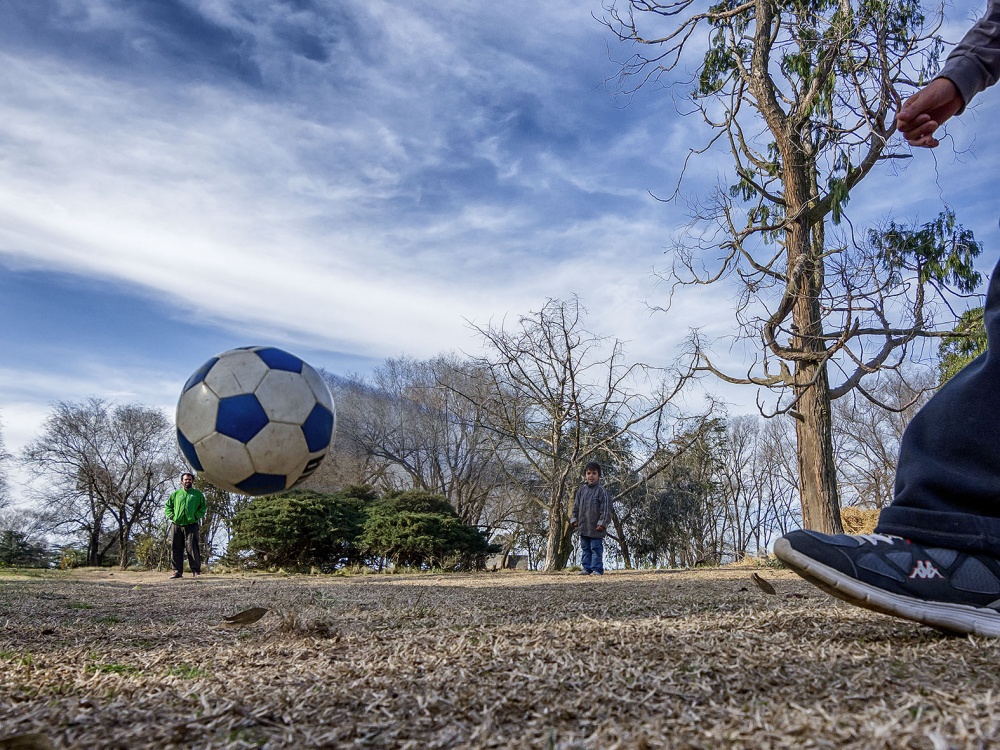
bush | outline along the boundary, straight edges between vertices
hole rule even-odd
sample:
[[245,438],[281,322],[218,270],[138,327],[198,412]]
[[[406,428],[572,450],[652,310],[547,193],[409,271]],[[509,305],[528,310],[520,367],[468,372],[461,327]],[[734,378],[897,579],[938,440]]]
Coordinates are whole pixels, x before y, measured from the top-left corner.
[[373,495],[365,488],[351,488],[343,493],[329,494],[299,490],[253,499],[233,517],[233,535],[228,547],[228,558],[245,567],[270,568],[279,567],[299,569],[317,568],[326,573],[343,565],[358,564],[362,559],[357,543],[363,528],[366,507]]
[[171,544],[166,532],[155,535],[148,533],[142,534],[136,537],[133,542],[135,563],[141,570],[160,570],[169,568],[172,563],[171,558]]
[[52,561],[52,557],[44,543],[33,541],[26,533],[13,529],[0,530],[0,567],[48,567]]
[[482,568],[486,555],[492,548],[479,530],[462,522],[453,508],[443,496],[417,490],[390,494],[370,507],[361,540],[362,546],[371,554],[389,561],[395,566],[416,568],[437,567],[453,570],[466,570]]

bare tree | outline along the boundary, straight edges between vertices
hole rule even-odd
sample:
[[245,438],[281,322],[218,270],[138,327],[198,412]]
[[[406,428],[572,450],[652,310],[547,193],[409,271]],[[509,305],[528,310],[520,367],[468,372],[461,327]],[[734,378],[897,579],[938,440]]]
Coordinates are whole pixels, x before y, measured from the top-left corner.
[[796,467],[787,422],[742,415],[730,418],[720,442],[715,488],[716,500],[722,508],[723,527],[721,533],[725,555],[739,560],[749,554],[761,554],[768,548],[774,537],[799,526]]
[[886,409],[859,395],[837,402],[835,440],[839,477],[846,504],[875,509],[885,508],[892,500],[898,452],[904,429],[917,410],[931,397],[935,383],[934,372],[913,370],[906,373],[893,373],[880,379],[872,390],[879,404],[888,405]]
[[482,373],[455,355],[443,355],[431,360],[419,361],[408,358],[389,359],[368,378],[359,379],[343,390],[345,394],[338,412],[340,424],[338,440],[343,440],[343,449],[363,458],[364,482],[384,491],[418,489],[445,496],[465,523],[490,525],[489,506],[501,497],[505,477],[497,465],[495,452],[481,420],[477,404],[482,398],[471,400],[457,394],[478,394],[486,384]]
[[6,450],[6,446],[3,433],[3,423],[0,419],[0,510],[11,504],[11,500],[9,492],[9,483],[8,468],[12,455]]
[[138,405],[112,405],[101,399],[93,398],[83,403],[58,402],[45,421],[42,434],[23,449],[23,460],[35,477],[46,482],[39,496],[43,504],[42,515],[48,519],[50,529],[85,534],[87,547],[87,564],[100,565],[109,550],[116,549],[120,567],[128,567],[133,529],[156,514],[172,481],[180,470],[172,423],[161,411]]
[[[935,67],[940,46],[935,27],[911,0],[795,0],[735,0],[714,4],[692,1],[623,0],[606,7],[606,25],[635,51],[622,68],[621,90],[630,94],[644,84],[695,67],[690,87],[691,114],[700,114],[712,134],[699,154],[719,145],[732,161],[731,184],[720,186],[708,202],[692,206],[694,227],[678,242],[671,278],[677,283],[710,284],[730,277],[740,285],[736,314],[740,335],[759,341],[758,359],[742,373],[725,372],[714,363],[707,341],[694,337],[701,368],[727,381],[774,389],[770,414],[789,414],[795,419],[801,500],[805,525],[829,532],[841,530],[832,433],[832,401],[856,389],[863,393],[862,379],[881,368],[899,366],[915,339],[944,334],[927,312],[929,304],[953,286],[966,293],[979,283],[970,262],[980,249],[949,212],[917,230],[891,225],[884,231],[856,237],[845,216],[851,190],[881,162],[907,156],[889,145],[900,99]],[[848,230],[838,237],[831,229],[841,221]]]
[[627,467],[639,478],[657,470],[655,466],[672,431],[670,404],[688,377],[688,372],[671,375],[642,364],[625,365],[623,343],[601,337],[584,329],[585,311],[575,296],[568,301],[549,300],[540,311],[521,317],[512,331],[500,326],[474,327],[482,337],[488,354],[474,359],[475,366],[489,377],[489,388],[461,394],[479,409],[498,455],[516,457],[528,473],[517,477],[508,470],[509,461],[502,461],[509,478],[517,483],[547,514],[548,527],[544,570],[558,570],[564,568],[572,551],[572,528],[569,522],[573,488],[578,482],[583,463],[615,448],[627,436],[645,441],[645,451],[636,453],[639,465]]

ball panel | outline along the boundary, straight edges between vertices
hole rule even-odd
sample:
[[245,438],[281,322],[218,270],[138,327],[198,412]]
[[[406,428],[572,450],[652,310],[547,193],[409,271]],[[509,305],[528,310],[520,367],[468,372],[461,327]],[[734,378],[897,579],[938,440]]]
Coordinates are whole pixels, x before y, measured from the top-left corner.
[[270,494],[282,491],[286,488],[286,477],[282,475],[273,475],[258,473],[253,475],[249,478],[239,483],[235,491],[245,494],[256,495],[263,495]]
[[302,425],[302,429],[309,451],[313,453],[330,448],[335,421],[333,413],[321,404],[316,404]]
[[298,373],[280,370],[270,370],[256,390],[255,393],[269,419],[273,421],[284,422],[299,425],[307,418],[316,403],[316,399],[307,381]]
[[255,470],[249,451],[242,442],[218,433],[213,434],[194,445],[204,468],[203,474],[207,480],[221,487],[223,483],[230,488],[253,474]]
[[257,356],[266,363],[267,366],[274,370],[282,370],[297,373],[301,373],[304,363],[301,359],[283,350],[273,347],[261,347],[254,350]]
[[178,403],[176,415],[176,425],[193,444],[215,431],[216,419],[219,399],[211,389],[204,383],[199,383],[183,393]]
[[309,451],[301,428],[297,425],[271,422],[246,444],[256,472],[270,474],[279,474],[296,478],[300,475],[309,459]]
[[215,431],[235,439],[246,444],[268,424],[268,418],[263,408],[255,395],[250,393],[219,399],[215,427]]
[[322,463],[328,452],[324,451],[318,455],[312,456],[303,469],[300,475],[290,484],[289,489],[299,484],[309,477]]
[[179,428],[177,431],[177,440],[182,453],[189,464],[194,471],[199,472],[203,472],[203,467],[194,446],[184,435]]
[[205,377],[218,360],[220,357],[213,357],[195,371],[185,384],[182,390],[182,394],[203,381]]
[[316,370],[304,362],[302,375],[309,385],[317,401],[333,413],[334,408],[332,396],[329,388],[326,383]]
[[232,350],[219,356],[218,360],[205,377],[205,382],[220,398],[253,392],[268,372],[268,367],[253,352],[245,350]]

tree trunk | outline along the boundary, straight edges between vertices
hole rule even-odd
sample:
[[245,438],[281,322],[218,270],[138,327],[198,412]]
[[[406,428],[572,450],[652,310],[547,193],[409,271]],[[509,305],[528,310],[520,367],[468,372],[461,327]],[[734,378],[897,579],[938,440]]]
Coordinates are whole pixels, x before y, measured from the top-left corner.
[[633,569],[633,565],[623,525],[619,515],[612,505],[611,512],[612,516],[612,520],[617,536],[617,540],[622,557],[625,569],[629,570]]
[[825,287],[824,268],[825,236],[823,219],[811,219],[805,209],[818,194],[815,178],[815,159],[805,153],[806,138],[794,136],[787,143],[788,163],[785,182],[789,216],[801,215],[801,219],[790,224],[786,236],[788,259],[788,294],[792,295],[792,348],[796,353],[793,391],[797,399],[795,407],[800,498],[804,527],[825,533],[842,533],[832,433],[832,408],[827,367],[827,355],[820,298]]
[[572,551],[572,542],[573,528],[569,522],[570,512],[563,496],[550,502],[548,513],[548,531],[546,547],[546,555],[542,570],[546,572],[553,572],[563,570],[566,566]]
[[806,257],[793,309],[794,348],[806,355],[795,363],[794,390],[797,401],[795,407],[800,500],[804,527],[829,534],[841,533],[840,508],[832,433],[832,413],[820,298],[823,287],[822,227],[800,227],[789,235]]
[[807,382],[815,378],[815,382],[802,393],[797,410],[800,416],[796,423],[800,495],[804,527],[829,534],[842,533],[842,528],[832,436],[832,409],[825,366],[820,366],[823,372],[817,372],[813,364],[811,371],[809,367],[800,366],[795,374]]

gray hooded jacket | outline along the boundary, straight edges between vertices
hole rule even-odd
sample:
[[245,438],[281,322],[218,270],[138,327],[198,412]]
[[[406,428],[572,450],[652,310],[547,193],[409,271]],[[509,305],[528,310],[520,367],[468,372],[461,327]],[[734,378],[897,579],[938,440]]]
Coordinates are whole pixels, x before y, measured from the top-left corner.
[[[606,532],[611,520],[611,500],[606,490],[598,481],[593,485],[583,484],[575,493],[571,522],[576,525],[580,536],[602,538],[606,536]],[[601,526],[603,530],[598,530],[596,526]]]
[[996,83],[1000,74],[1000,0],[990,0],[984,15],[966,34],[949,55],[945,64],[938,77],[945,78],[953,82],[967,105],[975,95]]

